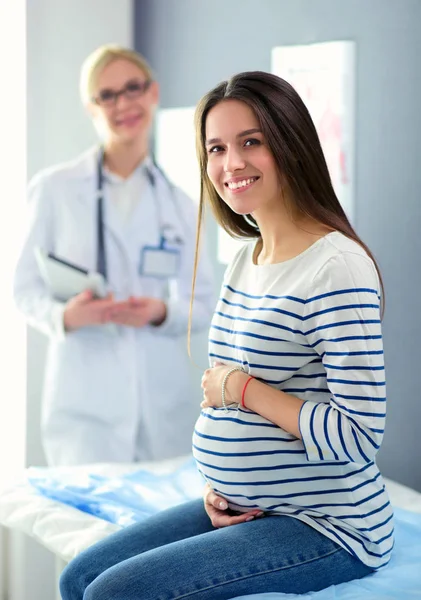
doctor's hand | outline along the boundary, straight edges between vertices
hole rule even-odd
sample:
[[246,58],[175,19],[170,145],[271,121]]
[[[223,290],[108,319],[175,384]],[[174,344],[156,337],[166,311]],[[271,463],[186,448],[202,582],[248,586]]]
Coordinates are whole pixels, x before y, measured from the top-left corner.
[[141,298],[130,297],[127,301],[115,303],[107,312],[107,318],[112,322],[117,324],[139,328],[149,324],[157,326],[162,324],[165,320],[167,315],[167,311],[166,304],[160,299],[149,297],[139,297]]
[[210,488],[209,484],[206,484],[204,492],[204,508],[215,528],[221,528],[253,520],[254,518],[262,516],[263,512],[258,509],[254,509],[244,513],[238,514],[235,513],[228,508],[228,504],[226,500],[218,495]]
[[87,290],[69,300],[66,305],[63,317],[63,323],[66,331],[72,331],[87,326],[103,324],[107,322],[106,312],[115,304],[112,294],[103,299],[94,299],[92,291]]
[[[206,370],[202,377],[201,386],[203,390],[203,400],[201,403],[201,408],[213,407],[217,408],[222,406],[222,383],[225,376],[230,369],[232,369],[232,365],[228,366],[217,362],[214,367]],[[240,403],[242,390],[245,383],[248,377],[245,372],[235,371],[228,378],[225,387],[225,404]]]

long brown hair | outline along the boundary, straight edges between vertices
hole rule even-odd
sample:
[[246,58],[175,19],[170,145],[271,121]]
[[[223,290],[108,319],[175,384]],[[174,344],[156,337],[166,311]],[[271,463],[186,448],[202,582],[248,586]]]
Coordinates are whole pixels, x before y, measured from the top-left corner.
[[308,110],[297,92],[286,80],[269,73],[257,71],[241,73],[221,83],[203,97],[197,106],[195,114],[196,146],[201,178],[201,185],[189,324],[189,341],[201,228],[205,200],[209,201],[216,220],[227,233],[236,238],[260,238],[260,233],[253,216],[236,214],[219,196],[207,174],[206,121],[209,111],[221,101],[231,99],[242,101],[254,111],[267,144],[273,154],[280,177],[287,182],[295,210],[330,229],[339,231],[362,246],[374,263],[379,277],[383,307],[384,288],[379,268],[370,250],[359,237],[351,225],[334,191],[326,162],[317,132]]

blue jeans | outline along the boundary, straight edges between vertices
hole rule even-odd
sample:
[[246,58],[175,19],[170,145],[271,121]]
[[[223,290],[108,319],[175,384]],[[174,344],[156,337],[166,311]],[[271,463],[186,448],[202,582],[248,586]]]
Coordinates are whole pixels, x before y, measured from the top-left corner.
[[202,500],[196,500],[159,513],[142,522],[121,530],[81,553],[67,566],[61,577],[60,588],[63,600],[224,600],[247,594],[270,592],[302,593],[320,590],[329,586],[366,576],[373,571],[332,541],[304,523],[287,516],[270,516],[220,529],[213,527],[204,509]]

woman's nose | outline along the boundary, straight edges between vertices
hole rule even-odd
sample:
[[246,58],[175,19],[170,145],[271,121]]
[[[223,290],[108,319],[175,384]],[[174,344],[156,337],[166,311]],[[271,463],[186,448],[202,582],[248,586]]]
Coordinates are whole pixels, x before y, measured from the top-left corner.
[[238,170],[244,169],[246,164],[243,155],[238,149],[232,148],[227,150],[225,154],[224,169],[226,173],[232,173]]

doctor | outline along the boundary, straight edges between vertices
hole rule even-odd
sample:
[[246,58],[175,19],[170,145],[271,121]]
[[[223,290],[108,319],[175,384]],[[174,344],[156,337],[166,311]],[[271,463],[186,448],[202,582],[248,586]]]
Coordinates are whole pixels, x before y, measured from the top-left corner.
[[[87,58],[81,71],[81,94],[101,138],[101,147],[89,151],[71,162],[42,171],[31,182],[29,188],[30,223],[15,275],[15,301],[29,323],[50,336],[45,378],[42,421],[43,443],[49,465],[69,465],[107,461],[156,460],[188,453],[191,446],[191,432],[199,410],[199,401],[191,387],[184,337],[187,327],[195,240],[196,210],[191,200],[169,182],[151,158],[149,141],[153,118],[158,99],[158,86],[146,61],[134,51],[114,46],[100,48]],[[112,295],[100,300],[87,291],[65,303],[53,298],[41,279],[34,256],[36,246],[92,271],[99,271],[105,276]],[[203,249],[194,306],[196,331],[208,327],[214,306],[212,277],[208,259]]]

